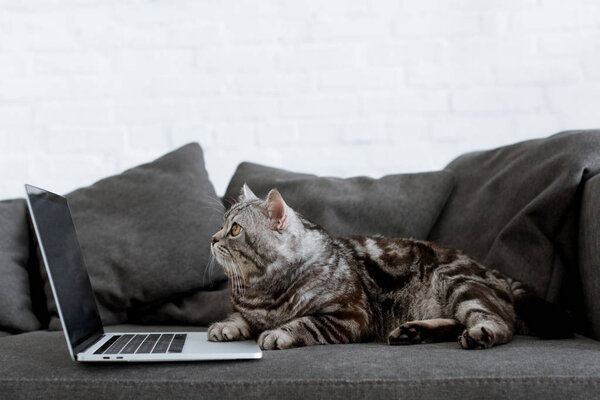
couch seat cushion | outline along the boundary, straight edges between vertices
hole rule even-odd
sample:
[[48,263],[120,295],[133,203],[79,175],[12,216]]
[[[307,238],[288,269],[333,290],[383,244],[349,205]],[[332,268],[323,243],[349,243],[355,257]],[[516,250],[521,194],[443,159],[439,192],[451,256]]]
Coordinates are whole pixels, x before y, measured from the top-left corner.
[[[460,350],[456,343],[390,347],[381,343],[318,346],[279,351],[266,351],[262,360],[240,361],[162,363],[83,364],[70,361],[62,332],[35,331],[0,339],[0,393],[9,398],[30,398],[47,397],[111,399],[138,397],[145,398],[235,398],[254,399],[277,398],[328,398],[332,399],[397,398],[443,398],[447,399],[498,398],[588,399],[600,392],[600,342],[581,337],[567,340],[547,341],[518,335],[512,343],[483,351]],[[129,326],[114,326],[113,330],[128,330]],[[150,326],[145,330],[158,329]]]

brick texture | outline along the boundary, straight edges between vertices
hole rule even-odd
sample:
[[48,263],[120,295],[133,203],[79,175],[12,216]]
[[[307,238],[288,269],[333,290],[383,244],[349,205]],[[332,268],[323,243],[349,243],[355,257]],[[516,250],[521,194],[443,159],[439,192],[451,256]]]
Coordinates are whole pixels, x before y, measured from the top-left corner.
[[192,140],[204,146],[208,172],[221,195],[238,163],[245,160],[324,175],[380,175],[440,168],[460,153],[551,134],[563,129],[600,128],[600,2],[588,0],[561,1],[557,0],[263,0],[135,0],[0,0],[0,198],[22,196],[25,181],[64,193],[153,158]]

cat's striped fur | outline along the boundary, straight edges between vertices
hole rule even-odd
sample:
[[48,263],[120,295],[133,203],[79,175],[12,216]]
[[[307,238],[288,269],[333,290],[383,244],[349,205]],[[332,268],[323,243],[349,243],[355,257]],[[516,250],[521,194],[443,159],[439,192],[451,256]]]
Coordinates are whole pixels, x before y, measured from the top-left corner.
[[232,282],[231,298],[235,312],[229,318],[208,327],[209,340],[224,341],[257,337],[262,349],[279,349],[318,344],[382,340],[392,344],[407,344],[457,340],[464,349],[481,349],[510,341],[517,328],[524,333],[527,327],[515,314],[515,304],[522,298],[532,298],[521,284],[482,266],[461,252],[425,241],[379,237],[360,237],[332,238],[322,229],[293,211],[273,189],[264,201],[259,199],[245,185],[240,201],[230,208],[224,218],[224,226],[212,239],[213,252]]

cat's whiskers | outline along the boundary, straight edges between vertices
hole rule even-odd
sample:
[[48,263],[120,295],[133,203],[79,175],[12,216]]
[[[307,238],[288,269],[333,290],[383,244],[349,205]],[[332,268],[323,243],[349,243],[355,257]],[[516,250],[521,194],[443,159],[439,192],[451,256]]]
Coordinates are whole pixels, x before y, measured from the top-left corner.
[[222,206],[212,205],[208,204],[210,205],[199,206],[200,209],[215,211],[219,213],[221,213],[223,212],[223,208]]
[[241,286],[239,273],[235,264],[232,259],[230,251],[226,248],[221,246],[215,247],[214,246],[214,251],[218,252],[220,256],[218,262],[223,266],[227,273],[229,277],[231,284],[232,293],[236,295],[240,292],[240,286]]
[[240,267],[234,263],[235,268],[238,282],[238,296],[243,299],[245,294],[245,287],[243,279],[243,275],[242,275]]
[[238,282],[237,271],[235,270],[235,266],[230,261],[229,266],[228,264],[231,273],[232,285],[232,292],[235,294],[237,294],[238,290]]
[[232,260],[231,261],[231,265],[233,272],[234,277],[235,275],[236,289],[236,295],[241,298],[243,299],[245,294],[245,284],[243,275],[240,267]]
[[245,279],[243,275],[240,270],[241,293],[240,295],[243,300],[245,298],[246,290],[246,286]]
[[[211,251],[209,259],[203,275],[203,281],[206,282],[212,282],[213,278],[213,270],[215,266],[216,262],[216,259],[211,245]],[[206,280],[206,275],[208,272],[208,280]]]
[[242,290],[241,279],[239,272],[236,265],[236,270],[237,288],[237,295],[238,297],[242,297],[241,294]]
[[239,273],[237,267],[232,259],[228,258],[223,260],[226,264],[227,269],[230,274],[230,278],[232,291],[232,293],[238,297],[241,290],[241,286]]
[[212,250],[206,265],[204,271],[202,279],[203,282],[207,282],[206,277],[207,273],[208,273],[209,279],[210,282],[210,272],[207,272],[211,268],[211,264],[213,259]]
[[220,207],[221,211],[222,210],[225,208],[223,204],[220,199],[218,199],[210,195],[205,195],[206,198],[213,202],[213,204],[214,204]]

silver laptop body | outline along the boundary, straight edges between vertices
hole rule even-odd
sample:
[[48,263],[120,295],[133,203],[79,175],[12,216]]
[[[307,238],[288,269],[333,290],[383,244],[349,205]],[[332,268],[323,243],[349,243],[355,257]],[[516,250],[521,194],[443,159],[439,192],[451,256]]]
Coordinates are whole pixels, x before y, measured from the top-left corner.
[[30,185],[25,185],[27,203],[45,267],[56,304],[71,358],[76,361],[96,362],[143,361],[177,361],[243,359],[262,359],[262,352],[254,341],[222,342],[208,342],[206,332],[105,332],[101,320],[67,201],[64,197]]

